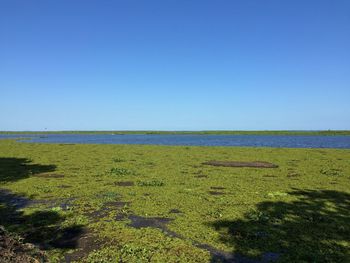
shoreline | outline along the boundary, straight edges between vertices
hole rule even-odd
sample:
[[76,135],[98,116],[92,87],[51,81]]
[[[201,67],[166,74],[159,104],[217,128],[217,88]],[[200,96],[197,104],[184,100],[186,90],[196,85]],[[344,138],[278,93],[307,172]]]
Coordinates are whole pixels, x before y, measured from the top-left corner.
[[350,130],[331,130],[309,131],[291,131],[285,130],[267,131],[238,131],[222,130],[214,131],[216,130],[200,131],[152,131],[142,130],[138,131],[133,131],[0,131],[0,135],[33,134],[43,135],[48,134],[89,134],[93,135],[100,134],[126,135],[132,134],[134,135],[138,134],[143,135],[304,135],[302,136],[308,135],[313,136],[317,135],[322,136],[330,136],[343,135],[350,136]]

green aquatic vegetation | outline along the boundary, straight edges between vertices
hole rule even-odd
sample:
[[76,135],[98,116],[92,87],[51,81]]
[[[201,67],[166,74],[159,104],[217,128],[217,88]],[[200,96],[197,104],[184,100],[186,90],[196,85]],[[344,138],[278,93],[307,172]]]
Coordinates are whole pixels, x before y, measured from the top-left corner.
[[131,262],[129,261],[138,262],[150,262],[153,254],[150,250],[144,247],[139,247],[132,245],[127,244],[119,247],[109,247],[96,251],[92,252],[89,256],[86,261],[90,263],[95,263],[116,262]]
[[320,173],[328,176],[341,176],[342,174],[342,173],[340,169],[324,168],[320,170]]
[[55,206],[57,207],[53,207],[52,206],[51,211],[55,212],[59,212],[63,210],[62,209],[60,206]]
[[67,226],[71,226],[82,225],[80,226],[87,225],[89,222],[89,220],[87,216],[81,215],[75,215],[77,216],[72,216],[68,218],[65,222],[65,225]]
[[218,210],[214,210],[216,211],[211,211],[207,214],[211,217],[214,218],[222,218],[223,216],[222,211]]
[[[218,262],[230,253],[237,254],[248,260],[257,260],[274,254],[280,262],[348,262],[350,258],[350,182],[350,150],[336,149],[300,149],[221,147],[198,147],[135,145],[71,145],[23,143],[0,139],[0,222],[7,230],[24,238],[24,241],[41,245],[51,262],[61,262],[72,252],[78,262],[136,262]],[[261,161],[276,164],[279,168],[216,167],[202,164],[209,160],[218,161],[252,162]],[[134,219],[143,219],[137,223]]]
[[40,186],[34,186],[34,190],[35,189],[39,192],[44,193],[48,193],[52,192],[52,188],[48,186],[38,185]]
[[250,220],[254,221],[263,222],[268,222],[270,220],[270,216],[266,213],[261,211],[253,210],[248,212],[246,217]]
[[110,169],[110,174],[123,176],[128,175],[134,175],[135,173],[134,171],[123,168],[115,167]]
[[125,205],[121,208],[120,213],[125,216],[131,213],[130,209],[128,205]]
[[121,197],[120,194],[119,194],[115,192],[112,192],[108,191],[110,192],[105,192],[100,195],[100,197],[103,201],[107,202],[108,201],[114,201],[120,198]]
[[113,158],[113,160],[112,158],[113,162],[117,162],[115,163],[122,162],[126,161],[120,158]]
[[120,250],[121,257],[121,261],[125,260],[128,258],[132,258],[134,260],[139,260],[145,262],[149,262],[152,256],[152,252],[148,249],[144,247],[138,247],[126,244]]

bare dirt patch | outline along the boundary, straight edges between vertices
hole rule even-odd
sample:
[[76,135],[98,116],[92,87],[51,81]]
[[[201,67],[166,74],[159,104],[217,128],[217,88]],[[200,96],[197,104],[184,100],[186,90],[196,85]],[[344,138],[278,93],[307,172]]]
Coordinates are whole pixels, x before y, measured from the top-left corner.
[[273,164],[268,162],[255,161],[251,162],[231,161],[210,161],[202,163],[204,165],[218,166],[227,167],[243,167],[262,168],[278,168],[278,165]]
[[22,243],[19,238],[12,235],[5,231],[5,229],[0,225],[0,263],[10,262],[15,263],[32,263],[47,262],[47,258],[44,252],[41,251],[32,244],[28,243]]

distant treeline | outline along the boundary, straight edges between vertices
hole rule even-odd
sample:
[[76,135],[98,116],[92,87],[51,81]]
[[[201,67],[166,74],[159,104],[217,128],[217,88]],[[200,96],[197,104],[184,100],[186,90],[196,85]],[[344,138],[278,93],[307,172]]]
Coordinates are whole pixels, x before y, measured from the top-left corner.
[[310,131],[290,131],[286,130],[276,131],[239,131],[219,130],[217,131],[212,130],[208,131],[0,131],[0,134],[113,134],[117,135],[128,134],[150,134],[187,135],[185,134],[192,135],[350,135],[350,130],[332,130]]

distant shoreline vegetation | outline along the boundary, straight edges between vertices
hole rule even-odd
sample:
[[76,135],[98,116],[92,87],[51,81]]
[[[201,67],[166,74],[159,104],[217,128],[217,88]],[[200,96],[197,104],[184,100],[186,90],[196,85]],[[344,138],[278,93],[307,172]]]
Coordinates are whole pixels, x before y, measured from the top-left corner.
[[113,134],[115,135],[140,134],[170,135],[322,135],[326,136],[335,135],[350,135],[350,130],[331,130],[309,131],[294,131],[282,130],[268,131],[270,130],[262,131],[237,131],[223,130],[193,131],[149,131],[146,130],[142,131],[0,131],[0,134],[94,134]]

